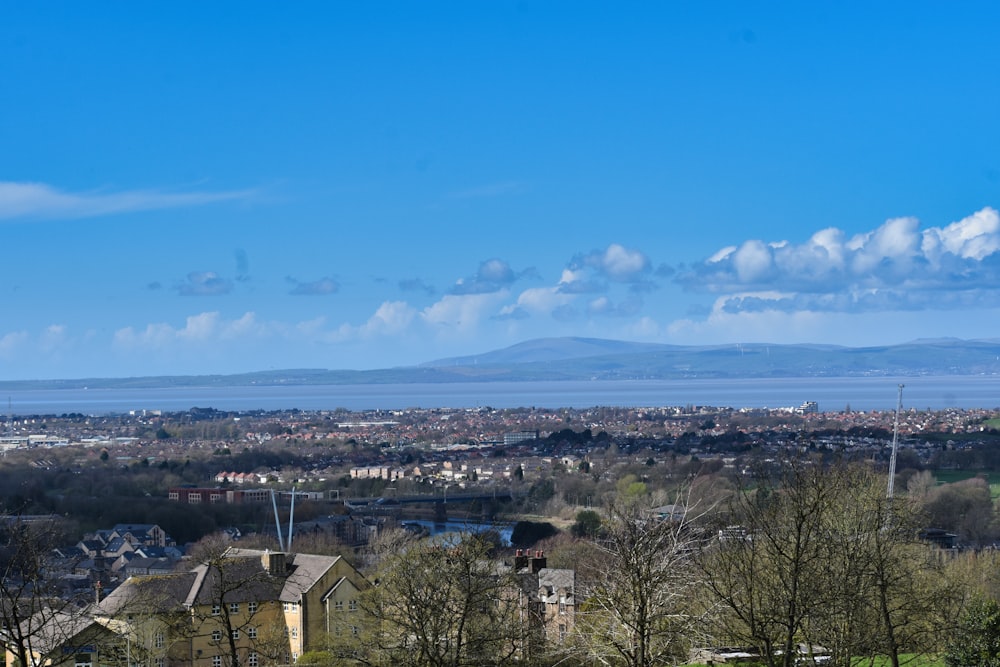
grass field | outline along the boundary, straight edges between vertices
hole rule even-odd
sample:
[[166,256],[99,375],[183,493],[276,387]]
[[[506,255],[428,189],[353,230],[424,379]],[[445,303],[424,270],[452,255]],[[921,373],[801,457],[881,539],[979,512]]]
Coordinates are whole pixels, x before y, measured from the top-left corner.
[[[910,654],[900,654],[900,663],[901,667],[945,667],[945,663],[943,658],[935,656],[917,656]],[[891,663],[887,658],[878,658],[874,659],[866,658],[859,658],[853,663],[855,667],[890,667]],[[686,667],[708,667],[703,663],[691,663]]]
[[992,418],[984,421],[984,425],[988,428],[1000,429],[1000,418]]
[[997,500],[1000,496],[1000,473],[990,472],[983,472],[956,470],[933,470],[932,473],[939,483],[952,483],[972,478],[980,475],[985,476],[990,487],[992,500]]
[[[900,655],[900,663],[901,667],[945,667],[945,663],[943,658],[935,656],[926,656]],[[860,659],[855,663],[855,667],[889,667],[892,663],[886,658],[880,658],[875,660],[865,659]]]

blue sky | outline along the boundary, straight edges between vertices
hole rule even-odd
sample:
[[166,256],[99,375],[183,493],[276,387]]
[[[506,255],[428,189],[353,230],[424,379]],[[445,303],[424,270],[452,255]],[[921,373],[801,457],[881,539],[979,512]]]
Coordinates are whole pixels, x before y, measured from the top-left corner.
[[924,337],[997,338],[1000,319],[1000,53],[995,45],[1000,8],[996,3],[510,2],[372,2],[230,3],[16,3],[5,7],[0,33],[0,378],[13,379],[224,373],[286,368],[381,368],[491,350],[536,337],[573,335],[680,344],[817,342],[850,345],[892,344]]

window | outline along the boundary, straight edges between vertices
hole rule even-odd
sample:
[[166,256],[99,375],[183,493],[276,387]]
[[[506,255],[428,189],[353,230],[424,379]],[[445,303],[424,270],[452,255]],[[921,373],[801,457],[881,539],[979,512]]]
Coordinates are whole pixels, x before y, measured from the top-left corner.
[[258,603],[255,601],[251,601],[247,603],[247,611],[251,614],[258,612]]
[[565,641],[567,634],[566,624],[559,624],[558,628],[559,632],[559,642]]
[[560,601],[558,605],[558,610],[559,614],[564,615],[566,614],[566,603],[562,601]]
[[248,627],[247,630],[247,636],[251,639],[257,639],[258,635],[256,627]]
[[221,605],[219,604],[213,604],[211,609],[211,613],[213,616],[218,615],[221,613]]
[[240,630],[238,629],[233,629],[232,634],[232,638],[237,641],[240,637]]
[[247,659],[247,667],[259,667],[259,660],[258,656],[256,652],[250,652]]
[[352,635],[358,635],[359,630],[357,626],[351,626],[351,629]]
[[240,606],[238,602],[234,602],[229,604],[229,609],[230,613],[237,613],[239,612],[239,608]]
[[218,642],[216,641],[221,641],[222,635],[222,631],[217,629],[212,631],[211,636],[212,640]]
[[357,611],[358,606],[357,605],[357,601],[355,600],[350,600],[348,604],[348,611],[353,612]]
[[284,612],[297,613],[298,609],[298,605],[293,602],[284,602],[283,605]]
[[154,638],[153,645],[154,643],[154,648],[161,649],[164,647],[164,634],[161,632],[157,632],[154,634]]
[[166,659],[163,657],[157,657],[154,661],[154,667],[166,667]]
[[294,626],[293,625],[290,629],[290,636],[293,640],[298,638],[298,628]]
[[338,611],[343,611],[343,601],[339,600],[338,599],[335,603],[335,610]]
[[87,653],[75,654],[74,667],[92,667],[93,654]]
[[220,655],[214,655],[216,656],[212,656],[212,667],[222,667],[222,656]]

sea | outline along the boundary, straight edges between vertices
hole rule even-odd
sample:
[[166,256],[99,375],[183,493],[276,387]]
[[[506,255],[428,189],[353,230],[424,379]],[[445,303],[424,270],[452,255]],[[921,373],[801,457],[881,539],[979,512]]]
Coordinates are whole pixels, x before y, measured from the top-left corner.
[[126,389],[11,390],[0,394],[0,411],[15,415],[56,415],[74,413],[93,415],[185,411],[196,407],[238,412],[298,409],[305,411],[330,411],[342,408],[350,411],[449,408],[551,408],[701,406],[774,409],[799,406],[808,401],[816,402],[820,411],[840,412],[848,408],[855,411],[895,410],[901,383],[904,387],[901,400],[905,408],[938,410],[949,408],[1000,408],[1000,376],[865,377],[795,378],[518,382],[208,387],[181,387]]

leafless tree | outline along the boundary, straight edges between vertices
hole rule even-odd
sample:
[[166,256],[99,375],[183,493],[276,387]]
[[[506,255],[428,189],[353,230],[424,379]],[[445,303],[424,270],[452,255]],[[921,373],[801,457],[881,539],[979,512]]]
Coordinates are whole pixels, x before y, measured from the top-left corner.
[[499,665],[512,663],[518,654],[520,634],[519,627],[518,582],[511,571],[490,558],[490,543],[474,534],[465,534],[447,545],[426,540],[411,543],[397,553],[383,553],[373,579],[375,584],[362,594],[355,627],[339,629],[338,654],[362,664],[381,665],[409,664],[448,667]]
[[93,592],[88,590],[81,595],[62,591],[57,583],[57,559],[53,553],[64,534],[62,521],[57,517],[13,514],[0,517],[0,617],[4,642],[21,666],[32,664],[32,655],[38,655],[40,643],[51,644],[58,639],[50,635],[58,630],[58,618],[67,611],[76,610],[93,599]]
[[[289,647],[284,632],[277,642],[263,631],[279,623],[281,613],[278,601],[283,580],[282,576],[271,576],[259,555],[241,556],[232,552],[230,542],[218,535],[201,541],[192,552],[191,562],[196,563],[194,571],[202,577],[197,592],[196,599],[190,602],[192,618],[197,632],[210,633],[211,641],[223,652],[230,667],[243,667],[250,652],[263,652],[273,660],[280,660]],[[274,554],[278,559],[284,554]]]
[[697,603],[701,577],[693,559],[700,536],[692,530],[686,494],[664,514],[651,508],[647,497],[629,498],[620,497],[607,506],[601,539],[597,541],[598,550],[597,577],[583,584],[583,599],[579,604],[575,623],[577,643],[585,655],[601,664],[640,667],[686,661],[691,644],[703,643],[708,611]]

